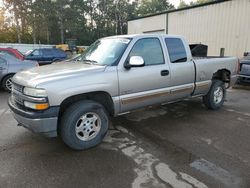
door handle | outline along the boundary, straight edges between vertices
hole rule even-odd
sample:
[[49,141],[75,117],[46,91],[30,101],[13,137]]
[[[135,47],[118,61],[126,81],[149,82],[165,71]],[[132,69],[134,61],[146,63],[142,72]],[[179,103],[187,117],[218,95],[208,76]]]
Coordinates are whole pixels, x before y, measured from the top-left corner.
[[169,70],[162,70],[161,72],[161,76],[165,76],[169,75]]

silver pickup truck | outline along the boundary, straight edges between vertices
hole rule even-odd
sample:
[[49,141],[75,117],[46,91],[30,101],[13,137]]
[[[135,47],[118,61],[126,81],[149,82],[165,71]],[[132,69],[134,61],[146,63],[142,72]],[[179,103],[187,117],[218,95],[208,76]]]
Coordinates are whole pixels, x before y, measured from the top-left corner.
[[233,57],[221,58],[196,58],[192,57],[189,47],[185,39],[181,36],[154,34],[150,35],[129,35],[108,37],[98,40],[88,48],[77,63],[69,62],[49,65],[20,72],[14,76],[12,94],[9,100],[9,105],[18,124],[34,132],[43,134],[50,137],[60,136],[69,147],[78,150],[86,149],[95,146],[100,143],[108,130],[109,116],[118,116],[136,109],[152,105],[166,103],[192,97],[203,97],[203,101],[207,108],[215,110],[220,108],[224,102],[226,94],[226,88],[235,83],[237,79],[237,59]]

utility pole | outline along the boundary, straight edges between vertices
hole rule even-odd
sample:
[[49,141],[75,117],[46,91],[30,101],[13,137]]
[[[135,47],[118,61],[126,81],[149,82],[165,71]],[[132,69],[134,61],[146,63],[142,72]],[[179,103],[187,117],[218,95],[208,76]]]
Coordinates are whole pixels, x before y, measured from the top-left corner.
[[52,2],[57,3],[58,3],[59,7],[57,12],[59,19],[60,30],[61,44],[64,44],[64,30],[63,15],[63,5],[62,0],[51,0]]
[[17,35],[18,43],[21,43],[21,33],[19,20],[19,16],[17,12],[18,8],[17,10],[17,6],[15,2],[14,3],[13,7],[14,5],[14,16],[16,24]]
[[60,9],[59,16],[60,27],[61,39],[61,44],[64,44],[64,30],[63,15],[63,8],[62,1],[60,0],[59,7],[60,5],[59,11]]

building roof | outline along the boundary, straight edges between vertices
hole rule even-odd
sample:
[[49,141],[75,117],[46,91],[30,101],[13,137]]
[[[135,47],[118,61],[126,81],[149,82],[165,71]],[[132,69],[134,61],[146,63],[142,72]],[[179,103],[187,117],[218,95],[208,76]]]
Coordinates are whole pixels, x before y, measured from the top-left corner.
[[165,36],[171,37],[175,37],[182,38],[182,36],[178,35],[168,34],[164,34],[156,33],[158,34],[152,33],[148,34],[142,33],[144,34],[137,34],[121,35],[117,35],[105,37],[103,38],[133,38],[148,37],[162,37],[160,36],[167,37]]
[[202,7],[215,4],[221,3],[229,1],[233,1],[231,0],[215,0],[217,1],[213,1],[201,4],[190,6],[185,7],[183,8],[168,10],[161,12],[153,14],[151,14],[144,16],[137,17],[133,19],[127,20],[130,21],[131,21],[145,18],[159,15],[169,13],[181,11],[191,9]]

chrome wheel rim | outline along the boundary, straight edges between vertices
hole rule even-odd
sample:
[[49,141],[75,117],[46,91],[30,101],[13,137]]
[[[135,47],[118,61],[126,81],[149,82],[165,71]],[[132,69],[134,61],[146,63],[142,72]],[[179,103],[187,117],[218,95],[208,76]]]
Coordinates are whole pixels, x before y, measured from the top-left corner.
[[223,97],[224,94],[223,89],[222,87],[217,87],[215,91],[214,92],[214,103],[217,104],[218,104],[222,101]]
[[10,91],[12,90],[12,77],[10,78],[8,78],[5,83],[5,87]]
[[101,121],[100,116],[93,112],[89,112],[80,117],[76,123],[75,127],[75,131],[77,138],[83,141],[88,141],[93,139],[97,136],[100,131],[101,127]]

